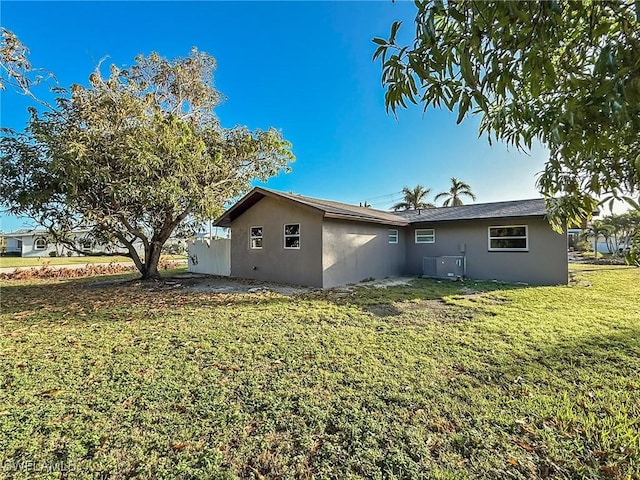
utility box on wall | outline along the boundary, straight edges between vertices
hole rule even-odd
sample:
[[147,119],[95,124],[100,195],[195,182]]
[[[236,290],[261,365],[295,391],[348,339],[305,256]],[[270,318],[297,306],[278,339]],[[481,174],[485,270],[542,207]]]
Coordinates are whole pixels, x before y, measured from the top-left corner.
[[466,272],[466,258],[463,256],[442,256],[438,257],[423,257],[423,276],[427,277],[442,278],[446,278],[456,280],[464,277]]

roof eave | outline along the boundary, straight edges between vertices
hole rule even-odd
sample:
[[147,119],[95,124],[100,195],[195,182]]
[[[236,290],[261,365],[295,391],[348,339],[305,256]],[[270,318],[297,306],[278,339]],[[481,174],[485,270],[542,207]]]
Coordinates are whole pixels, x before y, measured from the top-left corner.
[[389,220],[378,218],[361,217],[354,215],[343,214],[327,212],[324,216],[325,218],[329,218],[362,222],[367,223],[372,223],[388,225],[399,226],[406,226],[410,224],[402,221]]
[[474,221],[502,220],[524,218],[538,218],[542,219],[546,218],[546,214],[531,214],[529,215],[499,216],[485,217],[462,218],[458,219],[423,219],[413,220],[408,223],[411,225],[422,223],[434,223],[451,222]]

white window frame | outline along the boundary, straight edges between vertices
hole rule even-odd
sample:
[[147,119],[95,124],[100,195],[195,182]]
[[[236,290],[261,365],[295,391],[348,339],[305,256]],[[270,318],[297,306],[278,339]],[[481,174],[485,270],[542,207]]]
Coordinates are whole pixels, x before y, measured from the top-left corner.
[[[48,247],[48,241],[43,237],[37,237],[34,241],[34,250],[46,250]],[[39,242],[44,242],[44,245],[40,246],[39,247]]]
[[388,243],[391,244],[398,244],[399,238],[399,234],[398,229],[389,229],[388,238]]
[[[284,249],[288,249],[299,250],[301,245],[301,227],[300,223],[289,223],[283,225],[283,245]],[[286,230],[288,226],[292,226],[297,224],[298,228],[298,232],[296,235],[286,234]],[[287,247],[287,238],[298,238],[298,246],[291,247]]]
[[[256,225],[257,226],[250,226],[249,233],[249,248],[252,249],[263,249],[263,240],[264,228],[265,227]],[[255,229],[256,228],[260,228],[261,230],[261,235],[253,235],[253,229]],[[254,246],[254,240],[255,240],[258,239],[262,240],[260,246]]]
[[[525,252],[529,251],[529,246],[528,225],[494,225],[488,227],[488,251],[495,252]],[[494,239],[522,239],[524,238],[527,245],[523,248],[491,248],[491,241]],[[525,235],[511,236],[504,237],[506,236],[499,237],[491,236],[491,230],[496,228],[525,228]]]
[[[433,244],[436,240],[436,236],[435,229],[431,228],[421,228],[419,229],[415,229],[414,236],[416,244]],[[419,237],[429,237],[423,240],[419,240]],[[418,233],[420,232],[432,232],[430,233]]]

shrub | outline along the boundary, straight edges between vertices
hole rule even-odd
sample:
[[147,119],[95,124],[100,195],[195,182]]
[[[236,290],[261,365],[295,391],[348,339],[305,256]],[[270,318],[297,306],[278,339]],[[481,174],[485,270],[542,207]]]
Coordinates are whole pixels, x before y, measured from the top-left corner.
[[56,278],[60,279],[102,275],[116,274],[132,272],[138,270],[132,265],[123,265],[112,263],[107,265],[93,264],[89,264],[81,268],[52,268],[48,263],[44,263],[41,267],[23,268],[17,268],[11,273],[0,274],[0,279],[13,280],[44,279],[52,279]]
[[593,250],[590,242],[586,240],[580,240],[576,242],[575,249],[577,251],[585,252],[589,252]]

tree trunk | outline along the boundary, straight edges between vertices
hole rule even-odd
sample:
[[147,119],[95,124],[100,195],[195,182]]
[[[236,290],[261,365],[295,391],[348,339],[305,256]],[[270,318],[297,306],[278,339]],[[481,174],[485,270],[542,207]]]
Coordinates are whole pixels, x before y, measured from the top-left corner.
[[141,271],[143,280],[155,280],[161,278],[158,269],[158,265],[160,258],[162,245],[160,243],[151,241],[153,242],[149,242],[148,248],[145,248],[145,260]]

